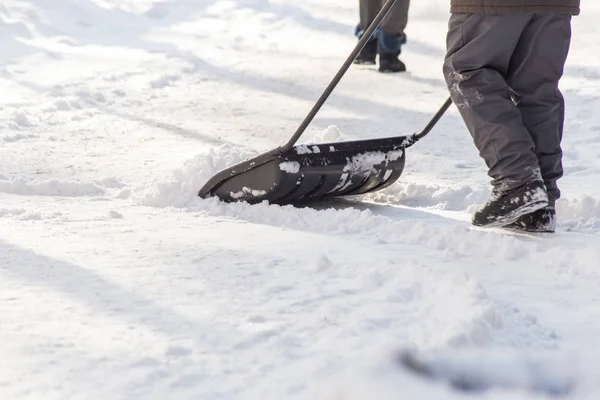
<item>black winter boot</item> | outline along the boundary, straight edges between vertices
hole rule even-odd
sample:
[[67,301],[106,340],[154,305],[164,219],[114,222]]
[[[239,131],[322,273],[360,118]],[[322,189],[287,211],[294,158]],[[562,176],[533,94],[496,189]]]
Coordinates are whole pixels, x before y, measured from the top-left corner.
[[548,206],[549,202],[545,187],[542,181],[533,181],[512,190],[495,194],[493,198],[480,210],[475,213],[472,220],[472,224],[476,226],[489,227],[499,227],[508,225],[513,223],[523,216],[536,211],[544,207]]
[[372,65],[376,64],[376,60],[377,52],[378,45],[377,40],[371,40],[366,43],[362,50],[359,53],[353,62],[355,64],[361,64]]
[[396,53],[380,53],[379,58],[379,72],[402,72],[406,71],[406,66],[398,57],[400,53],[398,52]]
[[550,233],[554,233],[556,226],[556,213],[555,208],[551,206],[547,206],[532,213],[524,215],[519,218],[513,223],[505,226],[505,228],[529,232]]

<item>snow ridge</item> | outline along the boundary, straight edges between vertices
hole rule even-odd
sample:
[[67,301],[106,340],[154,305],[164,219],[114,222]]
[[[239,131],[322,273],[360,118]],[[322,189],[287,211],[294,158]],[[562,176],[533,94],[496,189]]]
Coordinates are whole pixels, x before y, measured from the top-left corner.
[[20,195],[49,196],[55,196],[66,197],[103,196],[106,192],[106,188],[92,182],[83,182],[72,180],[67,181],[63,180],[54,179],[37,181],[22,177],[7,179],[0,179],[0,192],[11,194]]

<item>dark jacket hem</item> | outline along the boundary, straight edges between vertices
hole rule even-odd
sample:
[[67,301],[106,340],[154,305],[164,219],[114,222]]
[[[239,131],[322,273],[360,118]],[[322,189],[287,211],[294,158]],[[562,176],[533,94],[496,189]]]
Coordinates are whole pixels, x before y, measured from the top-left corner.
[[564,6],[530,6],[526,5],[518,6],[493,6],[471,5],[452,5],[450,12],[455,13],[491,14],[523,13],[560,14],[580,15],[580,7]]

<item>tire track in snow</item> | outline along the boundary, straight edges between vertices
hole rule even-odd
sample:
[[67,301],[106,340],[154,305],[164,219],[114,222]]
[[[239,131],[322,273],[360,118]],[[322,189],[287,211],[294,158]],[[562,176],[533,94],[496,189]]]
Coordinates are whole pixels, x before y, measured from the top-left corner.
[[101,197],[106,195],[112,190],[122,189],[124,185],[120,183],[117,179],[111,178],[90,182],[71,180],[61,180],[57,179],[41,180],[33,180],[27,177],[20,177],[8,178],[0,175],[0,192],[10,194],[28,196],[44,196],[67,197]]
[[61,212],[48,213],[44,213],[32,211],[27,211],[26,209],[18,208],[0,208],[0,218],[10,218],[21,221],[27,221],[50,220],[59,221],[63,222],[68,221],[68,217],[64,216]]

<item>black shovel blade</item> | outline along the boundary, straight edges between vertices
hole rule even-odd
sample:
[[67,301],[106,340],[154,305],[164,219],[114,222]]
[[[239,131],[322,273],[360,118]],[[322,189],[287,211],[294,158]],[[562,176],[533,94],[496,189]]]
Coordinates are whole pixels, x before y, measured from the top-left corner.
[[308,145],[297,145],[286,151],[276,149],[245,161],[222,171],[209,180],[199,192],[199,196],[203,198],[215,196],[226,202],[242,201],[253,204],[265,201],[271,204],[302,204],[321,201],[334,197],[364,194],[382,189],[394,183],[401,176],[405,163],[405,149],[414,142],[414,137],[404,136],[389,138]]

